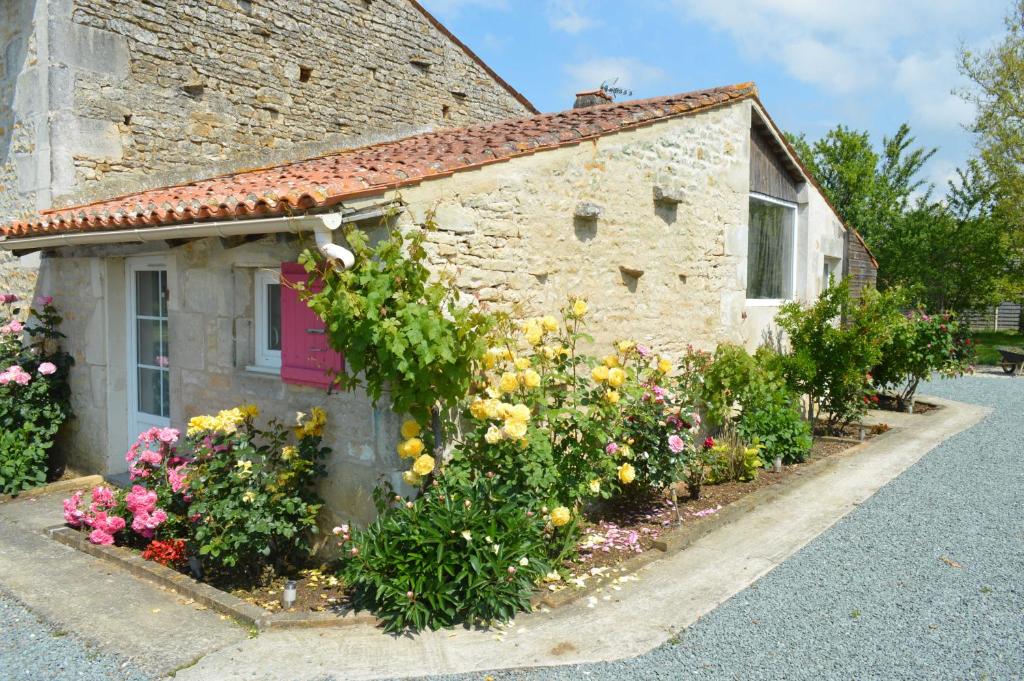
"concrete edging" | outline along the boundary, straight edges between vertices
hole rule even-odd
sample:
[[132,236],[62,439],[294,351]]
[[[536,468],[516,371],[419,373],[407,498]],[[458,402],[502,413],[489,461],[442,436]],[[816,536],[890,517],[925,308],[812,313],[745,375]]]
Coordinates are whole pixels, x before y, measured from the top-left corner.
[[261,630],[276,630],[292,628],[340,627],[358,624],[378,624],[375,616],[350,611],[341,616],[329,613],[274,613],[214,587],[196,580],[171,568],[143,558],[130,550],[122,547],[91,544],[84,532],[62,525],[45,529],[45,534],[56,541],[105,561],[113,563],[142,579],[149,581],[195,601],[219,613],[233,618],[246,625]]

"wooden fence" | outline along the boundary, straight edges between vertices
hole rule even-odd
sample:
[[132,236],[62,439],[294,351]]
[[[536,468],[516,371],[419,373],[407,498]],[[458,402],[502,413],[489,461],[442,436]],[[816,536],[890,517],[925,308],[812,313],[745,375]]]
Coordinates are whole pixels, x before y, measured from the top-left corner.
[[983,310],[966,313],[962,316],[963,320],[968,323],[971,329],[982,331],[1014,330],[1021,331],[1021,303],[1006,301],[997,306]]

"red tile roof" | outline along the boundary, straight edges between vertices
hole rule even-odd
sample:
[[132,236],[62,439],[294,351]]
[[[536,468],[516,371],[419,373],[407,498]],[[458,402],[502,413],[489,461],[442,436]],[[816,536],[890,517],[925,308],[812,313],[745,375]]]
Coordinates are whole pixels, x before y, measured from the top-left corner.
[[201,221],[281,215],[323,207],[506,160],[650,124],[756,96],[754,83],[747,83],[656,98],[601,105],[455,129],[445,129],[263,169],[245,171],[181,185],[149,190],[85,205],[43,212],[37,218],[11,223],[0,230],[8,239],[60,233],[123,229]]

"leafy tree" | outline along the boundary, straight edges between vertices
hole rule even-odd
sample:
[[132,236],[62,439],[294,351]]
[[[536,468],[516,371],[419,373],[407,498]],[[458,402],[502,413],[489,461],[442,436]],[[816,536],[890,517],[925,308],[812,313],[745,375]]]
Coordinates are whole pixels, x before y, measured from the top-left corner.
[[875,151],[867,132],[856,131],[840,125],[812,144],[802,135],[789,137],[801,157],[843,219],[857,229],[869,244],[900,218],[912,201],[912,196],[924,187],[924,181],[918,177],[920,170],[937,150],[913,146],[915,141],[908,124],[902,124],[893,136],[883,138],[881,151]]
[[973,81],[973,87],[962,91],[961,95],[977,106],[977,116],[972,129],[978,134],[978,145],[981,157],[988,171],[996,181],[996,195],[999,213],[1006,224],[1012,228],[1014,241],[1019,247],[1024,241],[1024,93],[1021,85],[1024,80],[1024,0],[1017,0],[1005,20],[1007,32],[1002,42],[990,49],[977,53],[964,49],[960,50],[960,71]]
[[855,131],[840,125],[812,144],[802,136],[790,136],[797,150],[842,217],[862,234],[879,262],[879,287],[905,287],[913,296],[913,301],[934,310],[964,310],[980,308],[1019,294],[1020,268],[1011,236],[1006,227],[1006,212],[1001,209],[999,183],[984,164],[974,159],[958,172],[942,199],[933,198],[934,189],[919,178],[921,169],[936,151],[915,146],[909,126],[903,125],[876,150],[866,132]]
[[933,310],[968,310],[989,306],[1016,294],[1015,282],[1019,277],[1019,271],[1005,226],[995,209],[995,185],[980,162],[973,160],[965,168],[957,171],[958,177],[949,183],[946,197],[941,201],[932,200],[930,192],[919,198],[913,207],[891,223],[889,229],[875,239],[871,245],[881,265],[879,275],[881,287],[906,287],[916,301]]

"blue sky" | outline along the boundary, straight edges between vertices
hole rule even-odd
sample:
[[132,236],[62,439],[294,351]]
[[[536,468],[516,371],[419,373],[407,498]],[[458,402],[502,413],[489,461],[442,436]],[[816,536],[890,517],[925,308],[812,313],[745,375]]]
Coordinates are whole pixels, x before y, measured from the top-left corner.
[[632,0],[420,0],[429,9],[500,74],[544,112],[571,107],[573,93],[615,78],[639,98],[752,80],[756,81],[764,104],[781,127],[816,138],[838,123],[869,131],[877,142],[906,120],[922,144],[940,148],[926,170],[926,179],[942,185],[973,151],[973,136],[962,127],[973,118],[973,108],[950,91],[964,85],[955,65],[960,44],[976,50],[993,44],[1003,33],[1002,19],[1010,3],[990,0]]

